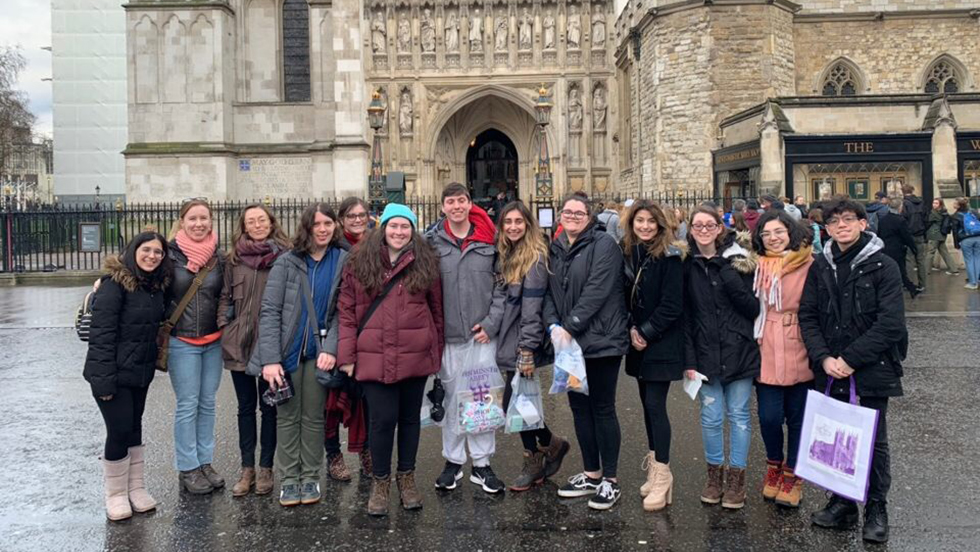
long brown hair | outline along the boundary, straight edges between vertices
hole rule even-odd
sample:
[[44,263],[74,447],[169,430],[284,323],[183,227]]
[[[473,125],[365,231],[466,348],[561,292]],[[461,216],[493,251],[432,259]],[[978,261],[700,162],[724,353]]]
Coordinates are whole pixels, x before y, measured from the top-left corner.
[[334,233],[328,246],[334,246],[340,238],[342,230],[338,218],[330,205],[322,202],[318,202],[306,208],[301,216],[300,223],[296,229],[296,233],[293,239],[293,247],[296,252],[310,254],[314,252],[315,248],[313,234],[313,228],[316,214],[320,213],[335,222]]
[[[537,221],[523,202],[518,200],[509,203],[502,209],[497,222],[497,230],[496,245],[500,261],[501,273],[506,283],[513,284],[521,282],[539,260],[543,259],[547,264],[548,254],[548,247]],[[525,221],[526,229],[524,236],[515,244],[504,234],[504,218],[512,211],[518,211]]]
[[[642,199],[637,201],[631,206],[625,219],[623,244],[624,252],[627,257],[632,256],[634,245],[645,243],[648,253],[652,258],[657,259],[666,255],[669,246],[673,240],[673,225],[669,222],[666,214],[658,204],[650,200]],[[657,233],[650,242],[643,242],[636,234],[633,228],[634,220],[640,211],[646,211],[652,216],[658,227]]]
[[[353,249],[348,258],[347,264],[356,280],[360,283],[368,294],[372,295],[383,288],[386,274],[390,269],[384,225],[378,229],[367,234],[363,239],[363,243]],[[432,248],[417,230],[413,230],[412,240],[405,248],[411,248],[414,254],[414,259],[405,269],[405,274],[401,282],[409,293],[419,293],[428,289],[440,271],[439,262]]]
[[170,231],[168,235],[168,239],[174,239],[181,227],[182,220],[193,207],[202,206],[207,209],[212,220],[212,233],[213,231],[213,211],[207,200],[203,198],[196,198],[187,201],[182,204],[178,214],[178,218],[174,222],[171,227]]
[[233,235],[232,247],[228,255],[227,260],[230,265],[237,265],[239,260],[236,247],[242,237],[244,236],[251,239],[247,234],[245,216],[248,211],[254,209],[259,209],[263,211],[270,220],[270,233],[267,239],[272,241],[283,249],[288,249],[291,245],[290,240],[282,229],[276,217],[265,205],[258,203],[248,204],[241,212],[236,229]]

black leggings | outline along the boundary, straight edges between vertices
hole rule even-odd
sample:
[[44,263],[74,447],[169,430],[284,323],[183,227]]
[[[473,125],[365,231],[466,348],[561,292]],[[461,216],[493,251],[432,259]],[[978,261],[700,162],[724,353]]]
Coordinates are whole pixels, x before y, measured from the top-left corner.
[[125,458],[128,454],[128,448],[142,445],[142,426],[141,419],[144,411],[148,388],[140,388],[117,386],[116,392],[111,400],[105,401],[95,398],[105,422],[107,433],[104,451],[104,459],[108,461],[116,461]]
[[[549,446],[551,442],[552,434],[546,425],[542,428],[534,430],[523,431],[519,433],[525,450],[533,453],[538,451],[539,447],[545,447]],[[505,377],[506,385],[503,400],[503,406],[504,412],[507,412],[513,392],[511,381],[515,373],[514,371],[505,371]]]
[[615,406],[617,383],[622,356],[585,358],[589,394],[585,395],[571,391],[567,393],[585,471],[592,472],[601,471],[604,478],[616,478],[621,439],[621,433]]
[[[269,384],[261,377],[254,377],[240,371],[232,371],[231,375],[238,402],[238,412],[237,416],[242,467],[255,467],[255,452],[257,438],[261,444],[259,467],[272,468],[276,446],[277,418],[277,409],[260,400],[261,395],[269,388]],[[261,413],[261,428],[258,438],[256,427],[256,405]]]
[[397,470],[401,472],[414,471],[420,435],[420,414],[427,377],[405,379],[393,384],[385,384],[377,382],[361,382],[368,405],[368,413],[370,421],[369,446],[372,458],[373,476],[380,478],[390,477],[392,451],[394,443],[396,425],[398,430],[398,457]]
[[656,461],[665,464],[669,463],[669,457],[671,437],[671,428],[667,410],[667,398],[671,381],[638,381],[640,398],[643,406],[645,426],[648,440],[649,451],[654,451]]

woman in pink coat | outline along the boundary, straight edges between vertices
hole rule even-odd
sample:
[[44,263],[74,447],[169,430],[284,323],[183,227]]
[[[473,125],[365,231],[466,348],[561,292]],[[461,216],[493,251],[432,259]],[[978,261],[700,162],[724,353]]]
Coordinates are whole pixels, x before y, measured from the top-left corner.
[[[762,215],[753,232],[753,245],[759,256],[753,288],[760,301],[760,314],[755,323],[755,336],[761,345],[761,372],[756,385],[761,433],[765,445],[768,467],[763,486],[763,497],[784,506],[798,507],[802,496],[802,481],[794,475],[807,392],[813,379],[797,316],[807,273],[814,260],[810,232],[783,210],[771,210]],[[787,429],[786,452],[784,456],[784,423]]]

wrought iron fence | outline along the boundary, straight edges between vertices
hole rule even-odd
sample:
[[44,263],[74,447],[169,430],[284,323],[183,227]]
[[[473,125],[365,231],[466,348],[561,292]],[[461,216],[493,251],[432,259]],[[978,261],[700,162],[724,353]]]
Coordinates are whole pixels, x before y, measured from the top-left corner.
[[[41,206],[26,210],[8,209],[0,213],[0,272],[52,272],[60,270],[79,271],[100,269],[105,256],[121,253],[129,239],[149,227],[169,236],[178,217],[181,203],[145,203],[141,204],[97,204],[66,207],[57,205]],[[244,201],[212,203],[213,223],[223,249],[230,248],[240,214],[252,202]],[[286,232],[291,236],[299,222],[302,212],[313,200],[288,199],[264,203],[275,215]],[[707,202],[730,203],[731,198],[717,198],[706,192],[667,192],[642,195],[662,204],[687,208]],[[419,227],[423,229],[438,221],[442,215],[440,197],[407,197],[404,203],[419,216]],[[557,224],[558,200],[537,198],[532,203],[532,211],[544,215],[542,211],[550,209],[553,224]],[[590,199],[598,208],[612,203],[622,204],[629,197],[621,194],[595,194]],[[83,245],[83,232],[92,232],[86,238],[94,237],[94,228],[98,229],[97,251],[89,251]],[[320,200],[337,208],[341,198],[328,198]],[[491,205],[480,203],[487,209]]]

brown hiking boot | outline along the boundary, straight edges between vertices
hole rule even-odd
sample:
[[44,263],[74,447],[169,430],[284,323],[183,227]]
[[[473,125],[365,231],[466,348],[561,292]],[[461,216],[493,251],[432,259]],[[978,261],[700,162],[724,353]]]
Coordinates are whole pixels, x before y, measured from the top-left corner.
[[372,488],[368,503],[368,514],[374,516],[386,516],[388,512],[389,495],[391,482],[390,477],[384,477],[382,478],[374,477],[372,481]]
[[274,484],[274,477],[272,467],[262,467],[260,466],[257,472],[255,484],[255,494],[260,495],[268,494],[272,492]]
[[775,502],[782,506],[797,508],[801,502],[803,483],[801,479],[796,477],[793,469],[785,468],[782,475],[782,483],[778,493],[775,498]]
[[512,491],[525,491],[538,484],[543,483],[545,476],[545,454],[540,451],[536,452],[524,451],[523,456],[524,461],[522,471],[518,478],[508,487]]
[[346,464],[342,453],[339,453],[328,456],[327,460],[328,468],[328,473],[331,479],[338,481],[350,481],[352,476]]
[[201,472],[206,478],[214,489],[219,489],[225,487],[225,481],[221,475],[216,472],[211,464],[204,464],[199,467]]
[[369,477],[372,476],[373,465],[371,453],[368,449],[364,449],[359,453],[359,457],[361,468],[361,476]]
[[402,507],[407,510],[413,510],[422,508],[422,497],[416,485],[414,477],[414,471],[398,472],[396,475],[396,481],[400,496]]
[[182,488],[193,494],[207,494],[213,492],[214,488],[207,478],[202,472],[200,468],[187,471],[181,471],[179,474],[179,482]]
[[726,488],[722,500],[722,507],[730,509],[739,509],[745,506],[745,469],[733,468],[729,467],[726,476]]
[[538,447],[545,454],[544,477],[547,478],[553,476],[559,471],[563,460],[570,450],[569,442],[553,434],[550,442],[547,447]]
[[241,473],[240,478],[232,488],[232,495],[236,497],[244,496],[248,494],[255,482],[255,469],[252,467],[243,467]]
[[762,491],[763,499],[771,500],[775,499],[780,490],[782,483],[783,472],[781,463],[771,461],[767,460],[767,472],[764,478],[764,485]]
[[701,494],[700,499],[703,503],[712,504],[718,504],[721,500],[723,493],[723,467],[718,465],[707,464],[707,479]]

